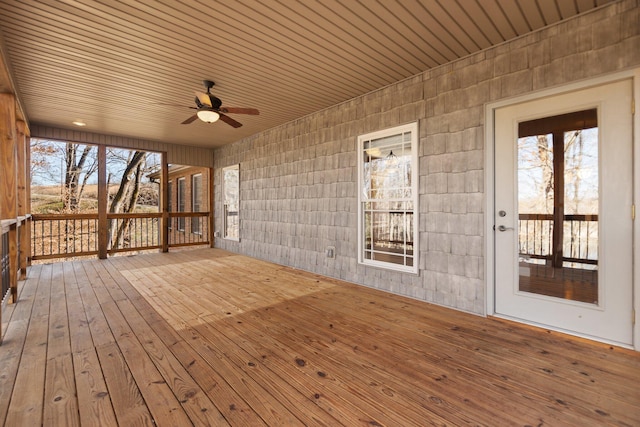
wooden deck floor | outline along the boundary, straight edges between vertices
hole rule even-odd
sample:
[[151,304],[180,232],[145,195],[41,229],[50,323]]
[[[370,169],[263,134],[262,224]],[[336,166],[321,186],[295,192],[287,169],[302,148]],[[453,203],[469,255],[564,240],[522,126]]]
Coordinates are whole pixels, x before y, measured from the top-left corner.
[[540,426],[640,425],[640,353],[497,320],[474,316],[213,249],[200,250],[34,266],[22,288],[18,304],[11,306],[11,319],[0,353],[0,422],[7,426],[140,425],[175,426],[204,425],[261,426],[327,425],[331,426],[516,425]]

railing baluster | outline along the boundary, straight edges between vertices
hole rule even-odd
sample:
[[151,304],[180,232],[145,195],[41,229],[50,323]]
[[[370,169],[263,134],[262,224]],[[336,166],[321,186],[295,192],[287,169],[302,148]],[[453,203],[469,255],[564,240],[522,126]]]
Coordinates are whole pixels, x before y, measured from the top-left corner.
[[81,236],[80,243],[80,252],[84,252],[84,221],[82,220],[80,220],[80,238]]
[[578,233],[580,238],[578,240],[578,258],[582,258],[581,244],[582,240],[582,226],[583,222],[581,220],[578,224]]
[[[541,214],[520,214],[518,228],[518,244],[520,255],[525,255],[532,258],[547,259],[553,254],[552,236],[554,226],[566,227],[564,246],[565,252],[563,258],[569,262],[592,264],[597,264],[597,253],[594,258],[591,253],[593,246],[597,246],[597,234],[592,237],[594,224],[597,230],[598,215],[567,215],[563,224],[554,224],[551,215]],[[203,236],[199,236],[198,241],[204,241]]]
[[[59,236],[60,230],[60,220],[56,221],[58,233],[57,239],[56,239],[58,243],[58,252],[60,252],[60,234]],[[52,238],[50,241],[50,254],[53,254],[53,240]],[[51,237],[53,238],[53,225],[50,225]]]
[[586,245],[585,243],[586,249],[586,256],[588,259],[589,255],[589,245],[591,236],[590,235],[590,223],[588,222],[586,222]]
[[[44,222],[42,222],[40,223],[41,229],[41,254],[44,254],[45,251],[44,246]],[[34,237],[36,237],[38,233],[34,233]],[[36,224],[35,220],[34,222],[34,226]],[[34,253],[35,254],[36,254],[35,250]]]

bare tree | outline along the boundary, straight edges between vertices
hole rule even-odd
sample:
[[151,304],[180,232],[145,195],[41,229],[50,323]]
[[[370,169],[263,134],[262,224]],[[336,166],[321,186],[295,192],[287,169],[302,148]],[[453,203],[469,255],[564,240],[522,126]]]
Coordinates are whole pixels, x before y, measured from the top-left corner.
[[33,138],[30,145],[31,155],[30,173],[33,181],[34,182],[41,180],[45,182],[54,182],[60,177],[56,175],[56,169],[51,167],[51,160],[56,154],[57,150],[54,142],[35,138]]
[[65,149],[65,176],[63,200],[63,212],[77,212],[79,208],[79,203],[88,180],[97,170],[98,166],[94,147],[89,145],[83,145],[67,142]]
[[[110,213],[131,213],[135,211],[140,190],[140,183],[145,172],[146,156],[147,152],[138,151],[130,152],[121,178],[119,187],[111,202],[109,210]],[[124,219],[114,231],[112,223],[110,225],[109,234],[112,248],[120,247],[128,233],[131,223],[131,219]]]

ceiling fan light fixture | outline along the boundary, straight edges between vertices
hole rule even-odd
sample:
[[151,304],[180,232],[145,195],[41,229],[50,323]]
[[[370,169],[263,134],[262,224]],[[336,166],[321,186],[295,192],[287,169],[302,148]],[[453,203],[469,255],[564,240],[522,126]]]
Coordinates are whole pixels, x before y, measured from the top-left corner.
[[220,118],[220,114],[217,112],[210,109],[203,108],[205,109],[200,109],[197,111],[197,115],[199,119],[207,123],[211,123],[215,122]]

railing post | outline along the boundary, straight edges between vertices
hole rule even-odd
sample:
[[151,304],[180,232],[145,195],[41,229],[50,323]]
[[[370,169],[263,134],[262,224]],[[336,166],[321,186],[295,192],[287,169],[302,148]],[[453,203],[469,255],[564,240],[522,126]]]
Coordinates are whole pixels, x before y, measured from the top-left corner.
[[27,165],[28,137],[28,131],[24,121],[17,121],[17,214],[20,218],[19,225],[19,260],[20,280],[26,279],[27,269],[28,252],[30,247],[29,232],[29,224],[27,218],[29,211],[29,200],[27,197],[27,185],[28,181],[27,174],[30,169]]
[[32,181],[31,174],[31,153],[30,132],[25,135],[25,157],[25,165],[26,169],[25,174],[26,179],[25,188],[25,194],[27,210],[26,235],[26,247],[25,249],[27,266],[31,266],[32,260],[32,223],[31,200],[31,185]]
[[215,237],[214,230],[215,224],[214,205],[215,207],[214,198],[214,168],[209,168],[208,173],[209,176],[207,190],[209,207],[208,226],[208,230],[210,247],[213,248],[215,247]]
[[0,343],[1,345],[4,332],[2,328],[2,310],[3,306],[2,301],[5,297],[9,289],[8,258],[8,232],[9,230],[8,225],[5,225],[5,221],[0,221],[0,287],[1,291],[0,298]]
[[98,255],[99,259],[107,259],[108,233],[108,229],[107,206],[108,202],[107,197],[107,181],[106,158],[106,146],[100,144],[98,147]]
[[565,206],[564,199],[565,181],[564,176],[565,172],[564,151],[564,132],[553,132],[553,155],[554,201],[553,220],[554,224],[553,231],[552,267],[557,268],[562,268],[563,264],[564,218],[564,210]]
[[161,166],[162,170],[161,177],[161,211],[162,215],[161,220],[161,252],[169,252],[169,204],[168,206],[169,197],[168,190],[169,174],[167,156],[167,152],[161,152]]
[[10,274],[11,300],[13,304],[18,301],[18,288],[17,284],[18,280],[18,267],[19,263],[18,256],[18,222],[16,221],[10,226],[9,235],[9,270]]

